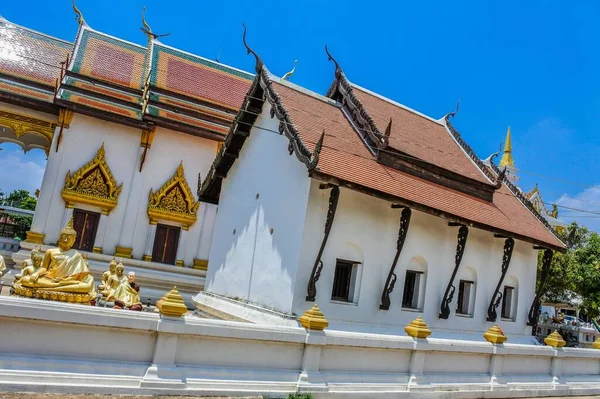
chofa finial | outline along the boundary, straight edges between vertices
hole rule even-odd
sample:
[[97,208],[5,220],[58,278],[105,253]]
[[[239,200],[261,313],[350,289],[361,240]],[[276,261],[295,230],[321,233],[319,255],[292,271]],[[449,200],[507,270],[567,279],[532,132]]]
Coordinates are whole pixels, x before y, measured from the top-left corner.
[[157,39],[160,37],[164,37],[170,35],[170,33],[159,35],[154,33],[151,28],[147,22],[145,18],[146,8],[147,7],[143,6],[142,15],[142,27],[140,28],[144,34],[145,33],[148,36],[149,40],[152,39]]
[[81,12],[76,5],[75,0],[72,0],[72,4],[73,10],[76,15],[76,18],[75,18],[79,25],[81,25],[85,23],[85,21]]
[[261,59],[256,52],[251,49],[248,45],[246,41],[247,28],[245,24],[242,22],[243,28],[244,26],[243,39],[243,43],[245,47],[247,50],[247,54],[252,54],[255,58],[256,61],[255,66],[255,70],[257,74],[260,74],[264,65],[263,61]]
[[342,70],[340,66],[333,56],[332,56],[328,50],[328,47],[329,46],[325,45],[325,49],[326,53],[328,56],[328,60],[333,62],[336,68],[336,74],[339,73],[341,73]]
[[447,118],[451,116],[453,117],[457,114],[459,110],[460,100],[458,100],[456,104],[456,106],[455,111],[452,112],[447,114]]
[[296,69],[297,62],[297,58],[294,62],[294,65],[291,71],[287,72],[282,78],[282,80],[289,80],[289,79],[294,73]]

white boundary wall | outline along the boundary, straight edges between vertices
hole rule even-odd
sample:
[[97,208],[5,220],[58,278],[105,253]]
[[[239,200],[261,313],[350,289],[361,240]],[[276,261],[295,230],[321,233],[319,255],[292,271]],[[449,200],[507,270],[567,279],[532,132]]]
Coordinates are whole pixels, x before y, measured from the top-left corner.
[[414,340],[409,337],[333,331],[307,333],[303,328],[291,327],[261,326],[243,323],[187,317],[179,319],[160,318],[159,314],[149,314],[0,296],[0,391],[20,391],[202,395],[246,395],[267,394],[273,397],[283,397],[292,392],[313,392],[316,397],[387,397],[402,395],[425,397],[508,397],[600,394],[600,351],[589,349],[554,349],[549,347],[508,344],[499,346],[478,342],[440,339]]

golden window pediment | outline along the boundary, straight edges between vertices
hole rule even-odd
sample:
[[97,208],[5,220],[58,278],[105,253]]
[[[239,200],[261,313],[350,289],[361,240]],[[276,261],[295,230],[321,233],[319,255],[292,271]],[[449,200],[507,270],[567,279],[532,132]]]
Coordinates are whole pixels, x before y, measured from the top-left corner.
[[149,195],[148,210],[148,215],[151,221],[165,220],[183,224],[183,230],[186,230],[197,221],[197,212],[200,205],[200,201],[196,201],[192,191],[185,178],[183,165],[181,162],[172,178],[165,183],[162,187],[155,192],[151,189]]
[[62,196],[66,203],[67,207],[71,207],[76,203],[87,204],[101,208],[103,213],[107,214],[115,208],[118,202],[118,197],[122,189],[122,184],[119,186],[114,178],[110,169],[105,160],[105,151],[103,142],[94,159],[72,174],[68,170],[65,180],[65,185],[62,191]]

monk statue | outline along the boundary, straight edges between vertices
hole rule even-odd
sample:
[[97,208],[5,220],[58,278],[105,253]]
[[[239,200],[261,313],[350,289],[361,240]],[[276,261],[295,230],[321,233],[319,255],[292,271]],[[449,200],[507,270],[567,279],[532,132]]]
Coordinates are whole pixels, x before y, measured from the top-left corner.
[[135,281],[135,272],[129,272],[126,280],[121,282],[121,283],[107,298],[108,301],[114,301],[114,308],[119,309],[125,309],[139,311],[143,310],[139,295],[140,286]]
[[110,291],[117,288],[119,284],[119,280],[116,276],[117,263],[114,258],[109,265],[109,270],[103,272],[101,280],[101,284],[98,285],[98,291],[105,299],[109,295]]
[[76,232],[73,228],[73,219],[71,218],[66,226],[61,230],[58,243],[58,248],[51,248],[46,251],[40,268],[32,274],[23,277],[12,285],[16,295],[61,301],[89,304],[90,300],[95,299],[95,290],[93,277],[90,273],[87,261],[80,252],[72,248],[76,238]]
[[30,252],[30,259],[26,259],[23,263],[23,266],[20,274],[15,275],[15,281],[19,281],[22,277],[30,275],[38,271],[38,270],[42,264],[44,256],[36,247]]

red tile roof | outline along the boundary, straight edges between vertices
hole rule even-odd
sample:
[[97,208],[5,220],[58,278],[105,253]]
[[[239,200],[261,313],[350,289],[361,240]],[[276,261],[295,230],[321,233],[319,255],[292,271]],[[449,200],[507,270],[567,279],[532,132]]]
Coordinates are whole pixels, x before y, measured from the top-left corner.
[[[283,105],[302,140],[309,150],[313,151],[322,131],[325,130],[325,137],[316,172],[339,179],[346,182],[427,207],[434,210],[492,228],[529,238],[537,242],[560,248],[565,247],[510,191],[506,186],[495,192],[491,203],[380,164],[367,149],[338,106],[316,95],[307,94],[288,85],[273,82],[273,87],[280,97]],[[380,106],[386,110],[380,114],[388,117],[392,112],[398,119],[397,126],[402,126],[401,120],[410,122],[409,126],[413,127],[412,136],[418,136],[424,127],[435,139],[454,145],[452,149],[447,148],[442,155],[437,154],[438,158],[428,155],[428,159],[437,160],[449,157],[452,152],[457,159],[453,160],[452,165],[464,172],[463,168],[474,176],[478,173],[484,179],[483,175],[460,148],[456,146],[443,126],[436,127],[433,122],[396,106],[389,106],[375,97],[361,92],[367,107]],[[396,131],[398,139],[395,143],[402,143],[401,137],[407,134],[406,126]],[[377,123],[381,123],[383,116],[373,116]],[[413,151],[418,151],[418,146],[413,143],[410,147]],[[423,142],[421,136],[412,142]]]
[[452,137],[442,120],[436,121],[377,95],[353,85],[353,93],[365,108],[367,112],[373,119],[379,131],[384,133],[391,117],[392,121],[391,133],[389,137],[389,147],[405,153],[440,167],[470,178],[486,183],[492,184],[471,160],[467,157],[462,149]]

